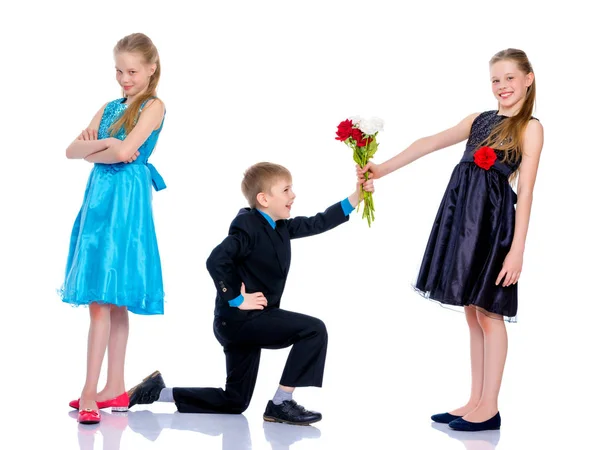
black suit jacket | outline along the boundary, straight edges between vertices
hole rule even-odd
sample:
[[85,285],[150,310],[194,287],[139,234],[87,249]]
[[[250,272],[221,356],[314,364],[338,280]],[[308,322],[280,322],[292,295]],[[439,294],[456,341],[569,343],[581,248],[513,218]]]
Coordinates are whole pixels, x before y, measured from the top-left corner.
[[207,268],[217,288],[215,315],[223,318],[245,320],[265,310],[246,311],[229,305],[229,301],[234,299],[240,295],[242,282],[244,282],[247,293],[262,292],[267,299],[269,305],[265,309],[279,307],[290,266],[291,258],[290,240],[320,234],[348,221],[349,217],[345,216],[340,201],[328,208],[323,212],[311,217],[298,217],[277,221],[275,230],[257,209],[242,208],[231,224],[228,235],[211,253],[207,261]]

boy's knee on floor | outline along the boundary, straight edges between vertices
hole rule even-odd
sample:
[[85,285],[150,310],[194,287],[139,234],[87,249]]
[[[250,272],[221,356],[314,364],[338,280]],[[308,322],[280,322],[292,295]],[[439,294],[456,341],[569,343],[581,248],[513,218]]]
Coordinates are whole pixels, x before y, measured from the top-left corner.
[[235,401],[231,403],[230,407],[231,411],[235,414],[241,414],[246,411],[249,406],[249,402],[239,401]]
[[250,399],[245,399],[240,395],[231,395],[228,399],[228,404],[229,402],[228,408],[232,413],[236,414],[240,414],[246,411],[249,406]]

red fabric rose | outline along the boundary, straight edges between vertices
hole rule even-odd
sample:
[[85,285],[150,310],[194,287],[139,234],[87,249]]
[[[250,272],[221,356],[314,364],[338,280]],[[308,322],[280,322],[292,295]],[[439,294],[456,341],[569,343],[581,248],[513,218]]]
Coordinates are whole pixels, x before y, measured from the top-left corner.
[[353,129],[353,124],[351,120],[348,119],[343,121],[338,125],[337,135],[336,140],[344,141],[350,137]]
[[491,148],[486,146],[478,149],[474,154],[474,163],[478,166],[486,170],[488,170],[492,167],[494,163],[497,158],[495,151]]

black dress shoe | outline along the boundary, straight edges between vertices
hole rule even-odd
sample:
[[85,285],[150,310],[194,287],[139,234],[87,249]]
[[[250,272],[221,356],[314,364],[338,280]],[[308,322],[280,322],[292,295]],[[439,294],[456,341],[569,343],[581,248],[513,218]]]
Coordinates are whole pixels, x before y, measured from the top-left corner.
[[265,412],[263,416],[264,420],[270,422],[274,422],[285,423],[295,425],[308,425],[319,421],[323,418],[320,413],[307,410],[293,400],[285,400],[280,405],[276,405],[271,401],[268,402]]
[[501,426],[501,419],[499,411],[497,414],[490,419],[480,423],[470,422],[465,420],[461,418],[455,420],[449,423],[449,427],[455,430],[461,431],[474,432],[492,430],[499,430]]
[[448,424],[454,420],[461,418],[463,416],[459,416],[453,415],[449,413],[442,413],[440,414],[436,414],[432,416],[431,415],[431,420],[435,422],[444,424]]
[[137,404],[150,404],[158,400],[161,390],[166,387],[162,377],[159,371],[155,371],[140,383],[128,391],[128,395],[130,400],[129,408]]

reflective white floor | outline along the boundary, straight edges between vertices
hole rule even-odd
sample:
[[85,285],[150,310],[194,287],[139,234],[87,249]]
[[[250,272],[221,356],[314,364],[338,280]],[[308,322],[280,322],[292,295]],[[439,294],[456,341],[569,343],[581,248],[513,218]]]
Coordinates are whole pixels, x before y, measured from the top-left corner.
[[144,409],[120,413],[101,412],[102,420],[99,425],[81,425],[76,423],[77,412],[73,411],[34,427],[33,431],[22,433],[18,439],[23,448],[44,448],[52,441],[60,442],[61,449],[95,450],[198,448],[232,450],[263,449],[281,450],[293,448],[298,449],[351,448],[372,446],[376,448],[403,448],[409,444],[414,448],[436,448],[461,449],[461,444],[468,450],[485,450],[499,448],[525,448],[520,446],[501,445],[501,431],[493,431],[471,434],[456,432],[444,425],[423,423],[420,427],[414,428],[399,424],[395,426],[384,419],[380,427],[373,420],[358,420],[354,423],[325,423],[304,427],[263,422],[259,415],[251,418],[246,415],[205,415],[156,412]]
[[[377,449],[399,448],[424,449],[510,450],[531,449],[580,449],[597,448],[598,438],[595,425],[589,415],[575,410],[586,406],[577,399],[557,398],[553,409],[542,408],[535,410],[525,391],[520,392],[524,399],[518,404],[504,409],[502,430],[477,433],[456,432],[444,425],[431,423],[426,415],[428,407],[414,403],[417,399],[430,396],[424,386],[415,386],[412,394],[402,390],[405,400],[386,389],[373,389],[373,400],[368,402],[363,392],[355,396],[348,393],[343,402],[321,403],[320,408],[324,413],[324,420],[312,426],[304,427],[267,423],[262,420],[263,399],[258,396],[243,415],[182,414],[177,412],[172,404],[156,404],[135,408],[126,413],[101,412],[102,420],[99,425],[81,425],[76,422],[77,413],[58,400],[58,396],[50,393],[51,403],[42,408],[19,408],[15,411],[2,410],[2,432],[0,436],[0,447],[5,449],[10,442],[13,448],[44,449],[57,443],[62,450],[78,450],[211,449],[234,450],[263,449],[279,450],[372,448]],[[384,391],[392,396],[388,399],[378,397]],[[556,415],[556,411],[570,411],[566,414]]]
[[[344,448],[335,443],[335,439],[321,439],[322,431],[316,426],[301,427],[263,422],[261,427],[257,420],[248,420],[244,414],[234,416],[156,413],[146,410],[125,413],[102,413],[102,423],[94,426],[77,425],[77,442],[81,450],[91,450],[98,448],[114,450],[123,448],[168,448],[183,442],[193,447],[197,444],[203,448],[219,448],[225,450],[240,450],[264,448],[279,450],[294,448]],[[466,449],[479,450],[495,449],[500,440],[500,431],[490,431],[469,435],[454,431],[443,425],[433,424],[431,428],[445,434],[448,438],[439,439],[441,435],[435,431],[431,431],[431,439],[425,438],[420,442],[433,445],[437,440],[437,448],[459,448],[458,442],[462,442]],[[395,447],[406,440],[390,435],[386,441],[375,438],[382,447],[377,448]],[[348,446],[352,437],[358,437],[360,433],[354,432],[347,433]],[[73,412],[68,414],[74,421],[77,413]],[[255,425],[251,433],[249,422]]]

